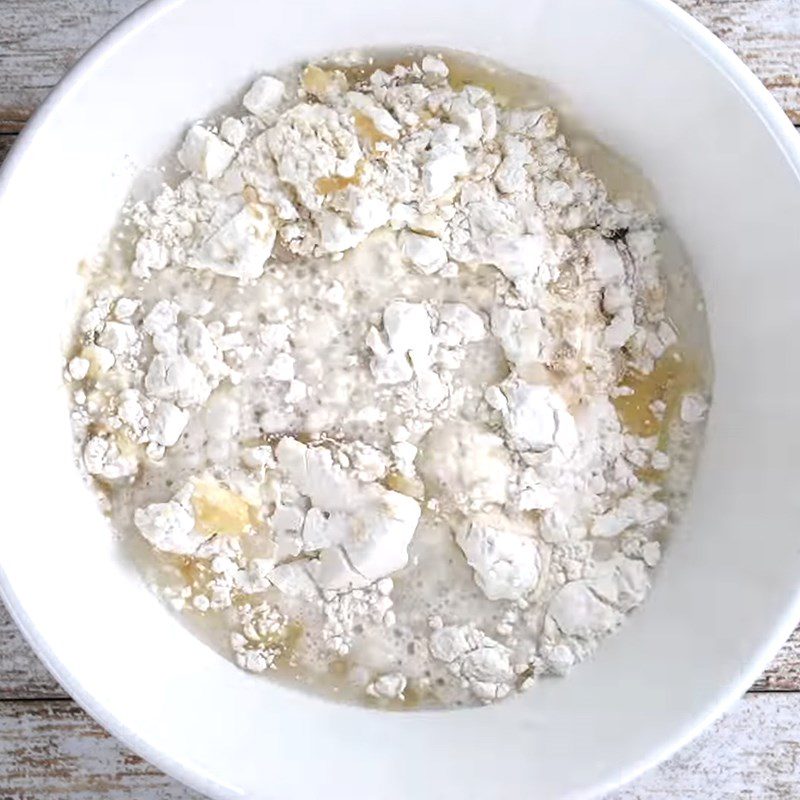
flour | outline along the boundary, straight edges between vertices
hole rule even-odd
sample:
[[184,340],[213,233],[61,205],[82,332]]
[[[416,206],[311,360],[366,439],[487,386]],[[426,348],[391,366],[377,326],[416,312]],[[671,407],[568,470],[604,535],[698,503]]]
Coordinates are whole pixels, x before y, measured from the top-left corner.
[[439,627],[435,624],[430,639],[430,649],[432,657],[447,664],[449,671],[469,688],[479,700],[487,702],[505,697],[512,689],[516,677],[512,665],[512,651],[471,625]]
[[535,589],[540,579],[542,559],[533,526],[526,526],[500,515],[483,515],[472,518],[456,536],[456,540],[470,565],[475,571],[475,580],[490,600],[519,600]]
[[657,245],[658,223],[644,210],[609,198],[602,184],[573,157],[552,110],[538,105],[511,107],[477,84],[453,89],[445,60],[428,54],[417,64],[374,70],[362,77],[310,65],[291,81],[263,75],[244,93],[242,114],[191,126],[176,156],[183,178],[129,211],[130,248],[110,252],[92,277],[65,375],[74,392],[73,418],[85,471],[104,488],[112,524],[140,551],[148,573],[170,605],[246,670],[280,675],[384,707],[496,701],[546,675],[564,675],[644,600],[672,513],[673,440],[695,445],[709,404],[700,381],[675,394],[666,383],[640,399],[659,427],[643,437],[626,422],[618,401],[637,397],[625,377],[650,374],[681,342],[668,314]]

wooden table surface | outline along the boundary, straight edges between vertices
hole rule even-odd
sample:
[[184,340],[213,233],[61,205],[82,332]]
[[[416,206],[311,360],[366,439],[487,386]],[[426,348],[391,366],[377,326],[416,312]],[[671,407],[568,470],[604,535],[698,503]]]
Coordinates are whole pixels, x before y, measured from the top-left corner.
[[[112,739],[73,702],[35,658],[0,603],[0,800],[200,800],[200,796],[165,776]],[[800,632],[796,632],[767,671],[727,716],[673,759],[612,796],[614,800],[739,800],[780,800],[800,797]],[[124,15],[141,4],[142,0],[0,0],[0,162],[37,104],[78,56]],[[800,125],[800,0],[680,0],[680,4],[731,46],[774,94],[794,123]]]

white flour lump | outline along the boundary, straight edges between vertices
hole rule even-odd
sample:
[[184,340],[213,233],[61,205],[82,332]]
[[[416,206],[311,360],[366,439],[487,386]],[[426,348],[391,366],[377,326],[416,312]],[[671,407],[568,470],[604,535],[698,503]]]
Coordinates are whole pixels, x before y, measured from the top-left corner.
[[181,178],[126,211],[121,235],[92,266],[85,304],[64,373],[73,393],[73,419],[82,467],[99,488],[110,520],[155,588],[197,633],[243,668],[383,708],[492,703],[549,675],[563,676],[644,600],[668,527],[675,518],[709,405],[703,382],[691,369],[668,313],[657,242],[659,223],[647,210],[613,198],[571,152],[553,111],[534,102],[510,104],[479,85],[452,80],[447,62],[430,53],[417,62],[353,70],[311,65],[289,78],[263,74],[244,94],[238,114],[192,125],[174,159]]

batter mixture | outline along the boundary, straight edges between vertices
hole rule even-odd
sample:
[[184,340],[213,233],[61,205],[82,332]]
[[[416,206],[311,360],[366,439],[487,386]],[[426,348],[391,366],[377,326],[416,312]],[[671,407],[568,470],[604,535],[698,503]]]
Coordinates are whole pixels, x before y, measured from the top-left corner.
[[385,708],[491,703],[548,675],[563,676],[645,599],[664,537],[685,495],[707,408],[704,376],[671,315],[659,249],[660,223],[644,205],[614,199],[572,153],[553,110],[452,75],[445,59],[427,55],[382,68],[310,65],[290,76],[263,75],[244,93],[240,115],[191,126],[177,154],[180,178],[126,212],[122,234],[90,271],[86,302],[65,372],[74,396],[73,418],[81,459],[121,540],[156,589],[193,629],[243,668]]

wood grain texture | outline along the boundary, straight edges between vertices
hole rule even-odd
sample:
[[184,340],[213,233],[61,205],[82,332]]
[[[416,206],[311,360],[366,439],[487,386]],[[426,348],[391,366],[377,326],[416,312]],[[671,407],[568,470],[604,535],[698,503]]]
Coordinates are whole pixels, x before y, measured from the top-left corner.
[[628,787],[611,795],[607,800],[791,800],[800,797],[800,694],[768,694],[748,694],[734,709],[702,736],[664,764],[647,773]]
[[[93,722],[71,701],[38,661],[0,603],[0,800],[200,800],[200,796],[178,784],[130,753]],[[629,787],[612,795],[610,800],[781,800],[800,797],[800,633],[796,631],[774,662],[735,709],[694,744]],[[40,101],[83,52],[120,19],[142,4],[142,0],[0,0],[0,163],[15,139],[9,133],[19,131]],[[771,90],[795,124],[800,124],[800,0],[678,0],[679,4],[731,46]]]
[[770,90],[795,124],[800,124],[800,0],[677,0],[678,4],[700,21],[736,52]]
[[18,131],[33,111],[63,75],[92,44],[132,10],[142,4],[143,0],[0,0],[0,125],[0,131]]
[[[797,628],[775,658],[770,666],[756,682],[750,690],[752,692],[800,692],[800,628]],[[800,798],[800,785],[796,794]]]
[[201,796],[187,789],[131,753],[96,724],[71,701],[53,702],[0,702],[0,800],[101,800],[200,800]]
[[16,138],[14,135],[0,133],[0,167]]
[[[137,800],[200,800],[200,796],[176,783],[130,753],[69,701],[51,702],[0,702],[0,799],[5,800]],[[679,754],[624,789],[611,794],[607,800],[789,800],[798,796],[800,771],[800,694],[749,694],[725,718]]]
[[[0,10],[0,131],[18,131],[36,107],[78,57],[119,20],[142,4],[143,0],[1,0]],[[773,93],[795,123],[800,124],[800,0],[678,0],[678,4],[702,22],[737,52]]]
[[22,700],[41,698],[64,698],[69,697],[36,657],[0,602],[0,701],[9,699]]

